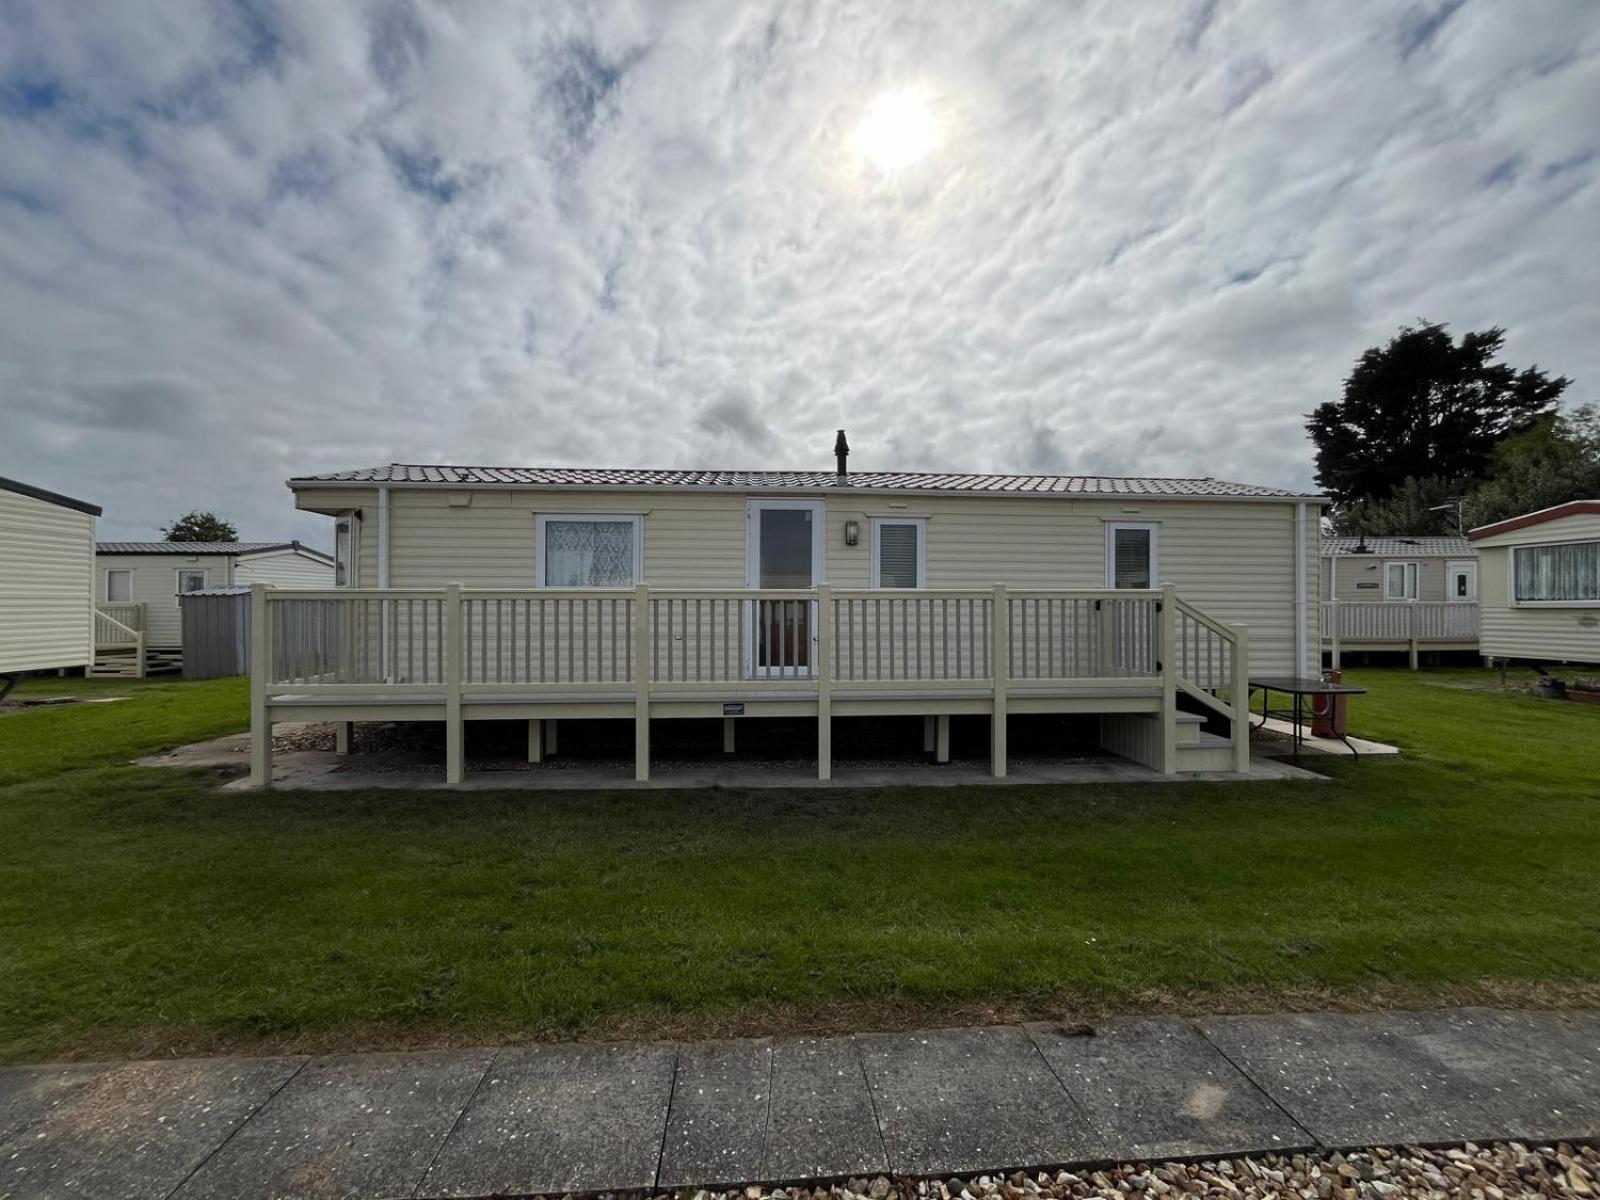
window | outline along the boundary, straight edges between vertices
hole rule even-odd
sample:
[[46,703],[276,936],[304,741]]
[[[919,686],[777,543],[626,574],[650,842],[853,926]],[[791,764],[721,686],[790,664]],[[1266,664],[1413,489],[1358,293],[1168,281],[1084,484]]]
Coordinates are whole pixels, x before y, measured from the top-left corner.
[[105,602],[109,604],[124,604],[132,602],[131,591],[131,569],[108,569],[105,573]]
[[541,586],[585,588],[627,587],[636,585],[642,579],[642,517],[635,515],[563,515],[538,516],[537,531]]
[[335,522],[335,587],[353,586],[357,577],[356,568],[356,555],[359,538],[359,516],[352,512],[341,515]]
[[1386,600],[1416,600],[1419,594],[1418,588],[1419,566],[1416,562],[1386,562],[1384,566],[1384,594]]
[[1157,577],[1158,525],[1154,523],[1132,523],[1120,522],[1107,524],[1107,586],[1118,589],[1146,589],[1155,587]]
[[1600,603],[1600,542],[1576,542],[1561,544],[1514,547],[1515,598],[1518,603]]
[[1477,563],[1468,561],[1448,562],[1446,572],[1446,600],[1454,602],[1471,602],[1477,600]]
[[177,573],[177,593],[182,594],[202,590],[207,586],[207,572],[203,569],[180,569]]
[[872,523],[873,545],[872,555],[871,584],[874,588],[919,588],[925,586],[925,519],[875,518]]

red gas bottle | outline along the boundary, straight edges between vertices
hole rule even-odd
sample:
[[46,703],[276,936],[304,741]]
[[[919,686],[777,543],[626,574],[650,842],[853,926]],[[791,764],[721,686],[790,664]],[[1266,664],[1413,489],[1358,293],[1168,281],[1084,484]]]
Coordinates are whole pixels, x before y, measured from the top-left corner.
[[[1311,732],[1314,737],[1343,737],[1346,733],[1346,695],[1333,695],[1329,696],[1314,696],[1310,698],[1312,715]],[[1332,670],[1323,673],[1324,681],[1338,683],[1342,681],[1341,671]]]

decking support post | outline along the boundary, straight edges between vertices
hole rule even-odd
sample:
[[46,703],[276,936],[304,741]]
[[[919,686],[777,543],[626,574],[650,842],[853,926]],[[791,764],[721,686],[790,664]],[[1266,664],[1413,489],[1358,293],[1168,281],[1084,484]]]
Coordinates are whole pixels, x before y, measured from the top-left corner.
[[1161,721],[1162,749],[1159,768],[1164,776],[1177,774],[1177,678],[1178,672],[1176,635],[1178,612],[1175,586],[1168,583],[1162,585],[1162,597],[1160,603],[1160,662],[1162,682]]
[[925,715],[923,719],[923,754],[933,755],[936,751],[936,717],[932,715]]
[[449,583],[446,587],[444,620],[445,664],[446,780],[450,786],[464,782],[464,731],[462,719],[462,685],[464,641],[461,588],[460,583]]
[[829,781],[832,775],[831,718],[833,609],[830,586],[823,583],[816,586],[818,609],[817,629],[818,633],[815,655],[818,696],[818,780]]
[[935,763],[946,764],[950,762],[950,715],[942,714],[935,718],[936,729],[935,744]]
[[135,667],[135,679],[145,679],[147,672],[147,664],[145,642],[146,635],[141,629],[135,633],[134,645]]
[[1416,672],[1419,668],[1419,649],[1417,623],[1417,601],[1413,599],[1407,602],[1408,612],[1409,660],[1409,669]]
[[723,754],[731,754],[735,753],[735,718],[726,715],[723,719]]
[[650,770],[650,659],[651,617],[649,587],[641,583],[636,587],[634,605],[633,671],[635,691],[635,779],[641,782],[648,781]]
[[336,721],[335,726],[335,753],[345,757],[351,753],[352,728],[354,723],[347,721]]
[[1007,684],[1009,670],[1009,608],[1005,584],[995,584],[993,590],[992,648],[993,704],[991,739],[991,775],[997,779],[1007,775]]
[[[272,763],[272,728],[267,697],[267,688],[272,668],[271,630],[268,609],[267,584],[258,583],[251,585],[251,651],[250,674],[251,784],[264,788],[271,787]],[[140,644],[136,649],[143,658]]]
[[1341,668],[1341,634],[1342,614],[1339,602],[1336,598],[1330,601],[1331,623],[1331,668],[1336,671]]
[[1231,728],[1234,770],[1241,775],[1248,774],[1250,767],[1249,737],[1251,720],[1250,716],[1248,676],[1249,671],[1248,628],[1240,623],[1231,626],[1235,639],[1232,648],[1230,674]]
[[543,759],[543,723],[541,719],[534,718],[527,721],[528,748],[528,762],[535,764],[542,763]]

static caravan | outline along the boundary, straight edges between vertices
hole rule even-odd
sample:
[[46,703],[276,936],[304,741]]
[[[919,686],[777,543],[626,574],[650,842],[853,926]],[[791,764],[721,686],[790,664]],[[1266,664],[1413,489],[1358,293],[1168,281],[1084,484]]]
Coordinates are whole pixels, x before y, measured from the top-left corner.
[[[95,596],[101,611],[118,627],[138,632],[143,641],[145,665],[153,671],[177,670],[181,666],[183,637],[179,596],[190,591],[260,582],[298,589],[332,587],[335,581],[333,557],[296,542],[101,542],[96,545]],[[128,641],[107,641],[97,647],[94,673],[105,675],[138,673],[137,655]]]
[[1479,553],[1482,575],[1482,655],[1496,660],[1521,660],[1544,665],[1567,664],[1600,665],[1600,499],[1575,501],[1475,529],[1468,534]]
[[22,672],[87,666],[93,656],[94,628],[93,586],[95,526],[101,507],[10,479],[0,478],[0,689],[7,689]]
[[1244,714],[1248,673],[1305,674],[1316,669],[1316,577],[1321,496],[1216,480],[847,471],[842,443],[836,471],[638,470],[395,465],[290,479],[297,507],[334,517],[340,587],[332,595],[260,589],[253,650],[255,779],[268,783],[272,721],[434,720],[446,723],[446,779],[462,778],[462,722],[477,719],[528,720],[530,757],[541,754],[540,724],[575,716],[633,721],[636,776],[648,778],[650,721],[675,718],[815,717],[820,777],[830,778],[831,719],[859,715],[923,716],[939,758],[947,753],[950,716],[980,716],[990,723],[993,773],[1005,774],[1008,713],[1097,713],[1104,748],[1164,772],[1249,769]]
[[1324,537],[1320,581],[1322,648],[1337,668],[1346,652],[1407,652],[1414,669],[1422,652],[1477,652],[1479,625],[1479,558],[1470,540],[1462,536]]

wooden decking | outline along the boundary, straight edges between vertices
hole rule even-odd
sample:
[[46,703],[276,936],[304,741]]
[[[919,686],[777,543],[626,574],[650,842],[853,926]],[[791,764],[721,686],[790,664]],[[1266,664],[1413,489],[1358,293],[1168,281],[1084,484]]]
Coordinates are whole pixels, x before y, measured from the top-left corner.
[[1476,652],[1479,645],[1479,605],[1475,602],[1392,601],[1388,602],[1323,601],[1321,617],[1322,645],[1334,669],[1340,668],[1343,651],[1407,652],[1412,669],[1417,669],[1421,650]]
[[[1248,770],[1246,699],[1247,638],[1243,627],[1222,624],[1181,599],[1174,591],[846,590],[824,587],[802,590],[483,590],[446,588],[281,591],[257,585],[252,602],[252,778],[270,782],[270,727],[276,721],[375,721],[443,721],[446,726],[446,779],[461,781],[463,724],[472,720],[528,720],[530,756],[538,754],[540,721],[566,718],[630,719],[635,723],[635,777],[650,775],[650,721],[675,718],[810,717],[817,721],[818,776],[829,779],[834,717],[917,714],[932,720],[940,746],[948,746],[948,717],[979,714],[991,719],[992,773],[1006,774],[1006,718],[1011,713],[1100,713],[1105,747],[1168,774],[1186,770]],[[1230,737],[1202,736],[1197,719],[1180,719],[1179,695],[1228,724]]]

